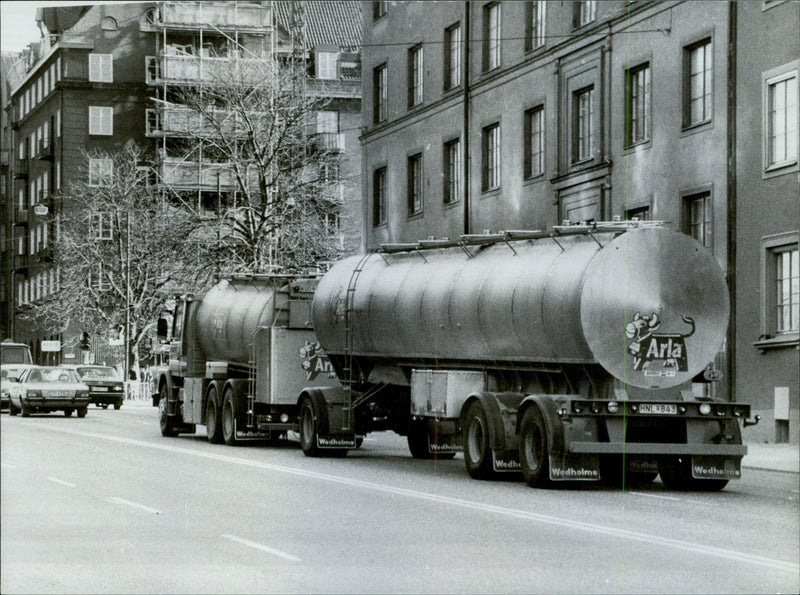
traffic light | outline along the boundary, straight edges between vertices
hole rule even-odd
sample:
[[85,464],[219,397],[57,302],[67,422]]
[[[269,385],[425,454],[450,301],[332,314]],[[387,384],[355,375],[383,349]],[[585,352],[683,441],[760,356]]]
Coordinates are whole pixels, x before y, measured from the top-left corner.
[[80,343],[80,349],[86,351],[90,350],[90,337],[88,333],[89,332],[84,331],[81,338]]

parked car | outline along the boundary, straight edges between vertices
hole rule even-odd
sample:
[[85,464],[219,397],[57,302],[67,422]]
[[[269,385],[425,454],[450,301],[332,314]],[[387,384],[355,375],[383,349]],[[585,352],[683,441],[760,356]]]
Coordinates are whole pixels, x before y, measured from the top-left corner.
[[76,370],[81,381],[89,387],[91,402],[104,409],[113,404],[115,409],[120,409],[124,400],[125,390],[123,381],[116,369],[110,366],[92,365],[71,365],[63,367]]
[[9,411],[11,416],[21,412],[23,418],[35,412],[46,412],[62,410],[67,417],[77,410],[78,417],[85,417],[90,399],[89,387],[81,381],[75,371],[55,366],[24,366],[21,370],[17,382],[9,382]]

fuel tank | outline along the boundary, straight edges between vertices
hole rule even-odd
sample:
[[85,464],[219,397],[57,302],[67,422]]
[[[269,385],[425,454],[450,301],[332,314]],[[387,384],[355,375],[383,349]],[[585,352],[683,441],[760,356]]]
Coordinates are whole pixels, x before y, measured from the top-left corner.
[[283,283],[272,279],[229,279],[223,280],[209,290],[202,298],[197,310],[195,321],[197,333],[206,360],[230,361],[247,364],[251,357],[250,348],[256,328],[273,324],[276,317],[276,301],[280,302],[279,288]]
[[623,383],[644,388],[667,388],[687,382],[713,360],[726,334],[729,310],[728,293],[723,274],[713,256],[691,237],[654,224],[626,230],[612,229],[561,230],[542,237],[424,249],[419,246],[411,250],[352,257],[339,262],[319,281],[311,312],[318,339],[328,355],[351,355],[390,365],[468,366],[530,368],[540,364],[598,364]]

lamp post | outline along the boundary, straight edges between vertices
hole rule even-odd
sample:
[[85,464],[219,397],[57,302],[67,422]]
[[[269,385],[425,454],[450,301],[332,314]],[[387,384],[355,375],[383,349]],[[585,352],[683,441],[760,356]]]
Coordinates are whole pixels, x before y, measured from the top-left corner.
[[129,379],[130,361],[130,268],[130,210],[126,214],[126,259],[125,274],[126,278],[125,287],[125,316],[126,314],[124,337],[124,378],[126,385]]

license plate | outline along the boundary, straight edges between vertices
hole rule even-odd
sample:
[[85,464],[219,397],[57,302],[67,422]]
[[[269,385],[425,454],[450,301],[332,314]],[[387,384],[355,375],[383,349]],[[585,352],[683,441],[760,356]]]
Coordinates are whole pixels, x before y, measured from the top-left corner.
[[677,405],[671,404],[645,403],[639,404],[639,412],[643,414],[653,414],[676,415],[678,414]]
[[47,396],[54,397],[67,397],[69,396],[69,392],[65,391],[50,391]]
[[91,389],[95,392],[108,392],[109,388],[107,387],[103,387],[97,386],[99,387],[93,387],[93,389]]

